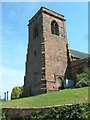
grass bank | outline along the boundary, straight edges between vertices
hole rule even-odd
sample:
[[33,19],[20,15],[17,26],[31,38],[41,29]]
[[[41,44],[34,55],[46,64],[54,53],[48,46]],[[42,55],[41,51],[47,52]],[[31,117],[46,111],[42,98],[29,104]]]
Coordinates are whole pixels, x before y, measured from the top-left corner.
[[82,88],[77,88],[69,89],[65,89],[61,91],[53,92],[45,94],[43,94],[35,96],[23,98],[14,100],[7,101],[3,101],[2,104],[3,107],[34,107],[49,106],[58,105],[67,104],[82,103],[87,103],[88,101],[88,87],[84,87]]

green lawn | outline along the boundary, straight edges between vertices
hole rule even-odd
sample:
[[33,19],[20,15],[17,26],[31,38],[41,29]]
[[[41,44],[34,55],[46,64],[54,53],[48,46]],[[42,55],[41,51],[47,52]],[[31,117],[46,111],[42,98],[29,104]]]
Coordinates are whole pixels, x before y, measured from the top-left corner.
[[2,104],[3,107],[36,107],[47,106],[58,105],[67,104],[80,103],[84,103],[88,102],[88,87],[84,87],[82,88],[67,89],[63,89],[65,90],[50,93],[38,95],[36,96],[28,97],[20,99],[7,101],[3,101]]

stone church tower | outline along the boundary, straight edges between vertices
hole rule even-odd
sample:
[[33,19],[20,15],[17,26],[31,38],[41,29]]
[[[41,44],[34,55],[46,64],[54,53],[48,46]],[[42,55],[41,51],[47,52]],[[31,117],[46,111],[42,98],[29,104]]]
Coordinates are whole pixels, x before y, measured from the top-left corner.
[[50,91],[54,91],[60,89],[62,89],[64,85],[64,79],[67,78],[68,78],[69,65],[71,58],[70,52],[67,39],[65,25],[65,21],[64,16],[48,9],[43,7],[41,7],[39,11],[29,20],[28,29],[28,46],[26,58],[26,67],[24,81],[24,86],[23,95],[26,96],[37,95],[35,94],[45,93]]

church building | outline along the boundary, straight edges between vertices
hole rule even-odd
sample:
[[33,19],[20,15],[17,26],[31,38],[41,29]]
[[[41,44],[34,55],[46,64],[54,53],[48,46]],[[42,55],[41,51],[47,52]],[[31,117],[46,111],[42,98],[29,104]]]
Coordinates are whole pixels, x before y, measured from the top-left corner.
[[[70,51],[66,33],[65,22],[66,21],[63,15],[60,14],[48,9],[44,7],[41,7],[39,11],[29,20],[28,29],[28,46],[26,58],[26,65],[24,81],[23,92],[23,96],[30,96],[48,92],[55,91],[62,89],[66,86],[66,82],[69,80],[71,81],[71,85],[74,85],[75,83],[76,78],[76,74],[82,72],[86,65],[87,67],[87,55],[83,58],[79,58],[79,54],[77,51],[71,50]],[[77,56],[73,56],[73,54],[78,54],[78,58]]]

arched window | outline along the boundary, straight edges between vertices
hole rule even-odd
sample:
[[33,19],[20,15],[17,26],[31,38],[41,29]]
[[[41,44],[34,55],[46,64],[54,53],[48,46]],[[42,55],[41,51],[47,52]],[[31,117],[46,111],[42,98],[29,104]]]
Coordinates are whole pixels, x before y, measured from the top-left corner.
[[34,30],[34,37],[35,39],[38,35],[38,27],[39,26],[35,25]]
[[52,21],[51,24],[51,33],[59,36],[59,30],[58,25],[56,21]]

